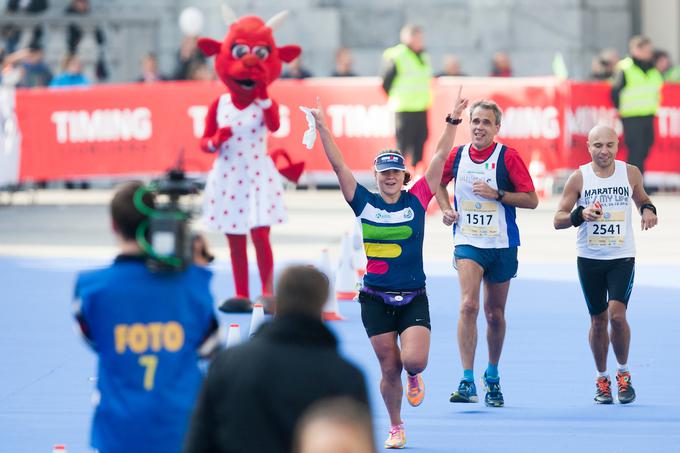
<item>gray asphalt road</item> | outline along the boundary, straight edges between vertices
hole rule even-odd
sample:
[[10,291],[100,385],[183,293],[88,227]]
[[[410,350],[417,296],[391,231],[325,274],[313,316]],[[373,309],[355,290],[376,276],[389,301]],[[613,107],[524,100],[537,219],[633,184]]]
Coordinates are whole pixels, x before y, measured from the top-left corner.
[[[28,193],[17,193],[10,199],[7,193],[0,194],[0,255],[40,257],[111,257],[117,252],[111,232],[107,204],[111,196],[111,190],[72,191],[46,190]],[[354,217],[338,190],[304,191],[289,190],[286,194],[286,202],[289,209],[289,223],[272,228],[272,240],[277,260],[316,260],[323,248],[328,248],[333,256],[337,256],[342,234],[353,229]],[[574,263],[575,229],[555,231],[551,225],[558,199],[542,200],[536,211],[519,210],[518,218],[523,244],[520,250],[520,258],[523,262],[538,263]],[[680,195],[658,195],[653,198],[659,210],[660,222],[657,228],[642,233],[636,224],[636,238],[638,249],[638,262],[642,264],[680,264]],[[449,261],[451,256],[452,242],[450,230],[443,225],[438,213],[428,217],[424,253],[427,261]],[[228,259],[228,250],[225,239],[216,233],[207,233],[210,244],[218,259]]]

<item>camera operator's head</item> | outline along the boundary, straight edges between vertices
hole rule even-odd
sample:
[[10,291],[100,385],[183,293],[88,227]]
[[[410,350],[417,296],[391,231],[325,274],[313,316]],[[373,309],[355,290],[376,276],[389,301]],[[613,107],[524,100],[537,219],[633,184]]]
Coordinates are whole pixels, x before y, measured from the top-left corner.
[[[146,215],[139,211],[134,202],[134,196],[137,191],[145,186],[141,182],[137,181],[121,184],[116,190],[110,206],[113,228],[121,243],[125,247],[127,252],[139,252],[140,250],[136,240],[136,235],[137,229],[142,222],[148,219]],[[151,208],[155,207],[155,196],[151,193],[145,192],[142,198],[143,204]]]
[[276,310],[277,316],[290,315],[301,315],[321,319],[323,307],[329,294],[329,281],[325,274],[311,266],[297,265],[285,269],[279,279],[276,291]]

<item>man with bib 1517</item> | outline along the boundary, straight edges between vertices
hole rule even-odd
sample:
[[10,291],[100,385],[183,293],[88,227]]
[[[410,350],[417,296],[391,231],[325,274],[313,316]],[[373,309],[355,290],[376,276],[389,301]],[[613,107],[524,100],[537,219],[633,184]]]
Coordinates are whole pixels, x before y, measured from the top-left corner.
[[[474,103],[470,109],[470,143],[455,148],[450,152],[436,197],[443,214],[443,222],[448,226],[453,225],[454,243],[454,264],[458,272],[461,294],[461,301],[457,335],[463,370],[463,376],[456,391],[451,394],[450,401],[456,403],[472,403],[478,401],[473,371],[474,359],[477,340],[477,319],[480,303],[480,284],[484,282],[484,311],[487,322],[488,364],[482,380],[486,389],[485,404],[491,407],[501,407],[505,404],[500,388],[498,367],[506,330],[505,308],[511,279],[515,276],[518,268],[517,249],[520,244],[519,231],[515,220],[517,208],[536,209],[538,200],[533,183],[526,166],[516,150],[496,142],[495,137],[500,131],[502,112],[493,101],[482,100]],[[454,179],[454,209],[450,203],[446,187]]]

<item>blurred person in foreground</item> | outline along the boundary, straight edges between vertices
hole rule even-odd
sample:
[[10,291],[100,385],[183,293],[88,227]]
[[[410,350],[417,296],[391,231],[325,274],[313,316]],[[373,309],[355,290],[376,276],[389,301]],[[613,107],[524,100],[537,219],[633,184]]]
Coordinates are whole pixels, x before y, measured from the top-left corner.
[[312,404],[324,398],[345,396],[368,406],[366,385],[362,372],[339,355],[337,339],[322,321],[322,311],[329,292],[329,282],[325,275],[311,266],[290,266],[281,273],[276,289],[276,316],[272,322],[264,324],[248,342],[229,348],[218,355],[212,363],[198,399],[184,447],[185,453],[206,452],[261,452],[274,453],[291,451],[295,426],[302,415]]
[[307,410],[297,426],[295,435],[294,448],[294,453],[372,453],[376,452],[373,435],[373,423],[367,406],[347,398],[333,398],[319,401]]
[[654,120],[661,101],[661,91],[663,83],[663,76],[654,66],[652,42],[647,37],[638,35],[631,38],[629,42],[629,49],[630,55],[617,63],[615,76],[611,91],[611,98],[619,113],[623,127],[624,140],[628,151],[628,163],[636,166],[644,176],[645,168],[645,163],[655,139]]
[[[139,202],[152,210],[155,204],[154,197],[138,182],[129,182],[117,189],[110,206],[112,226],[120,253],[111,265],[102,269],[81,272],[77,278],[73,311],[80,331],[98,357],[96,407],[91,432],[91,446],[103,453],[116,452],[164,453],[180,451],[192,409],[203,378],[198,366],[199,357],[209,357],[218,345],[218,329],[210,287],[211,273],[207,269],[191,264],[183,271],[159,273],[150,270],[137,238],[141,227],[150,218],[139,210]],[[195,261],[202,259],[203,255],[196,253]]]
[[589,132],[587,145],[592,161],[583,165],[571,175],[567,181],[554,220],[555,229],[577,228],[577,267],[582,290],[591,319],[589,341],[596,367],[596,392],[594,400],[599,404],[613,404],[610,378],[607,372],[607,358],[610,342],[617,361],[616,383],[618,388],[617,399],[622,404],[632,403],[636,397],[628,365],[631,332],[626,316],[628,303],[632,292],[635,272],[635,247],[633,229],[632,206],[633,202],[641,215],[640,227],[643,231],[654,227],[658,222],[656,209],[643,187],[642,175],[637,167],[615,159],[618,151],[618,136],[612,128],[605,126],[596,126]]
[[432,102],[432,92],[431,88],[432,70],[429,55],[425,52],[423,31],[421,27],[409,24],[404,26],[400,32],[400,44],[385,50],[383,54],[383,63],[382,86],[384,91],[388,96],[388,104],[395,111],[396,148],[406,156],[410,156],[412,173],[415,178],[423,174],[421,162],[423,157],[423,149],[428,137],[427,114]]

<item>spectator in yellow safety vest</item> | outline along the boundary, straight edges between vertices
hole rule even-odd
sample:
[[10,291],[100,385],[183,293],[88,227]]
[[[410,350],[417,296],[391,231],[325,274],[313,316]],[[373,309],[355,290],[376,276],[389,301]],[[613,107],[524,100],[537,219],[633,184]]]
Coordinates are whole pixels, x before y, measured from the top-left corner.
[[660,104],[661,90],[663,83],[663,77],[654,65],[652,44],[649,38],[637,35],[631,38],[629,42],[629,56],[617,63],[611,94],[612,101],[617,108],[623,125],[624,139],[628,151],[627,162],[638,167],[643,174],[645,161],[654,142],[654,118]]

